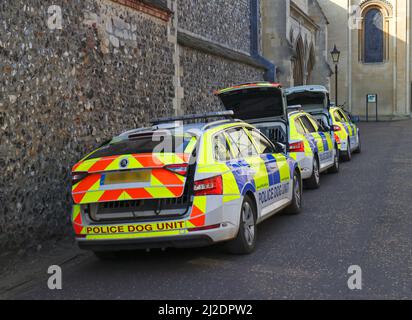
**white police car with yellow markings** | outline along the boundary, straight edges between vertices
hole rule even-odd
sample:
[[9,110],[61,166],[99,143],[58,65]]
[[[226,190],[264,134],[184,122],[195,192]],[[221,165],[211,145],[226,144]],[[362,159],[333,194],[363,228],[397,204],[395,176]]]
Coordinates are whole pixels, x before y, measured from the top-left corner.
[[[325,171],[338,172],[339,168],[339,161],[338,148],[334,140],[332,129],[327,125],[322,124],[309,114],[301,110],[301,106],[284,112],[287,108],[287,93],[282,89],[280,84],[264,82],[259,82],[235,86],[215,93],[220,97],[223,104],[227,110],[233,110],[236,116],[255,126],[273,142],[283,143],[290,157],[297,161],[301,170],[301,176],[308,188],[318,188],[320,184],[320,173]],[[328,111],[321,110],[329,117]]]
[[[87,156],[73,167],[73,204],[72,220],[77,242],[81,248],[94,251],[101,258],[113,257],[114,253],[121,250],[141,248],[193,247],[225,242],[231,252],[243,254],[252,252],[255,248],[257,232],[256,225],[283,209],[290,213],[299,213],[301,209],[302,190],[300,170],[296,162],[285,154],[281,146],[273,144],[253,126],[239,120],[232,120],[233,111],[200,115],[193,115],[156,121],[152,127],[129,131],[113,139]],[[210,119],[218,117],[228,118],[210,123]]]

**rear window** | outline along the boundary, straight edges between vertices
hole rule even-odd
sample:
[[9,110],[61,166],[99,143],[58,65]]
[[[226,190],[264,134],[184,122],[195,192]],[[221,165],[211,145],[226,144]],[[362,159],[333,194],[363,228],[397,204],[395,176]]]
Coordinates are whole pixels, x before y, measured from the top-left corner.
[[324,93],[317,93],[313,92],[311,93],[306,93],[292,94],[287,97],[288,104],[289,106],[296,105],[301,105],[305,110],[309,110],[314,109],[314,110],[325,107],[325,98],[326,98]]
[[244,120],[248,120],[262,118],[284,116],[284,111],[283,98],[281,90],[270,88],[260,88],[258,89],[248,89],[231,92],[220,95],[221,100],[224,106],[228,110],[233,110],[237,118]]
[[163,136],[159,135],[155,136],[153,135],[147,135],[106,145],[102,147],[88,157],[86,160],[104,157],[132,154],[155,153],[192,153],[196,141],[196,137],[188,135],[182,136]]

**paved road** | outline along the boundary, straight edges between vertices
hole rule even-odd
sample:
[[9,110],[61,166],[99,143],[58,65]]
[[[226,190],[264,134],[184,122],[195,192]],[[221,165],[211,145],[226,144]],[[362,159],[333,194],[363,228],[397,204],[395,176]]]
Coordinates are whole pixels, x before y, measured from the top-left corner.
[[[101,262],[90,255],[73,265],[63,268],[63,290],[58,292],[48,290],[45,281],[15,298],[34,299],[192,299],[307,299],[323,298],[327,299],[412,298],[412,121],[401,122],[361,124],[363,141],[363,153],[354,157],[353,162],[344,164],[339,175],[323,175],[321,190],[304,192],[304,212],[298,216],[276,216],[260,226],[258,246],[254,254],[247,256],[229,256],[219,247],[190,250],[169,250],[165,252],[135,253],[113,262]],[[348,268],[351,264],[361,266],[363,273],[363,290],[354,292],[347,288]]]

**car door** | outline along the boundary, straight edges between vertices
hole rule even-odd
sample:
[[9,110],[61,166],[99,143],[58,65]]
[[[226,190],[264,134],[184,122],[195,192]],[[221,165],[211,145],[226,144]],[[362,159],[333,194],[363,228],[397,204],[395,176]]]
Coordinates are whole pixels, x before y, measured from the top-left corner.
[[337,110],[338,118],[339,118],[337,121],[341,122],[343,125],[348,135],[351,140],[351,145],[354,136],[354,132],[353,128],[350,123],[348,118],[345,116],[344,112],[340,109]]
[[319,148],[319,144],[318,146],[320,162],[325,165],[323,166],[321,164],[321,169],[325,166],[328,166],[334,163],[334,139],[330,131],[326,131],[320,123],[311,115],[307,115],[307,118],[310,120],[316,131],[315,133],[317,141],[321,140],[322,148]]
[[350,118],[346,113],[345,111],[341,110],[338,111],[341,113],[341,116],[346,125],[348,129],[348,133],[350,138],[350,142],[352,147],[353,148],[357,146],[358,142],[357,126],[352,122]]
[[256,149],[245,130],[241,127],[237,127],[226,130],[225,133],[228,139],[233,159],[227,163],[228,166],[232,171],[235,176],[237,182],[241,193],[244,193],[249,190],[255,193],[258,187],[262,189],[269,183],[262,177],[260,164],[255,160],[258,153]]
[[262,190],[258,191],[258,200],[261,204],[263,208],[262,213],[262,217],[281,207],[286,202],[290,201],[292,196],[290,191],[291,189],[291,175],[289,165],[286,154],[276,152],[276,150],[272,143],[256,129],[246,129],[249,134],[259,153],[259,158],[264,164],[266,171],[266,175],[268,178],[268,187]]
[[301,115],[299,119],[306,132],[305,136],[309,143],[311,149],[313,153],[315,153],[319,154],[319,152],[323,152],[323,144],[322,140],[318,134],[317,133],[315,126],[314,126],[306,115]]

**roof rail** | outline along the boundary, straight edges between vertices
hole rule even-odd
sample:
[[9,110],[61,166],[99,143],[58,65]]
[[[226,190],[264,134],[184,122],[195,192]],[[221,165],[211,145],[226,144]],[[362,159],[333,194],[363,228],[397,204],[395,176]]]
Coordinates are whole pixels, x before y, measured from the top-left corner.
[[155,125],[177,121],[185,121],[194,120],[216,118],[223,117],[231,119],[233,119],[234,113],[233,111],[222,111],[220,112],[215,112],[200,114],[196,114],[180,116],[175,117],[163,118],[153,121],[154,126]]

